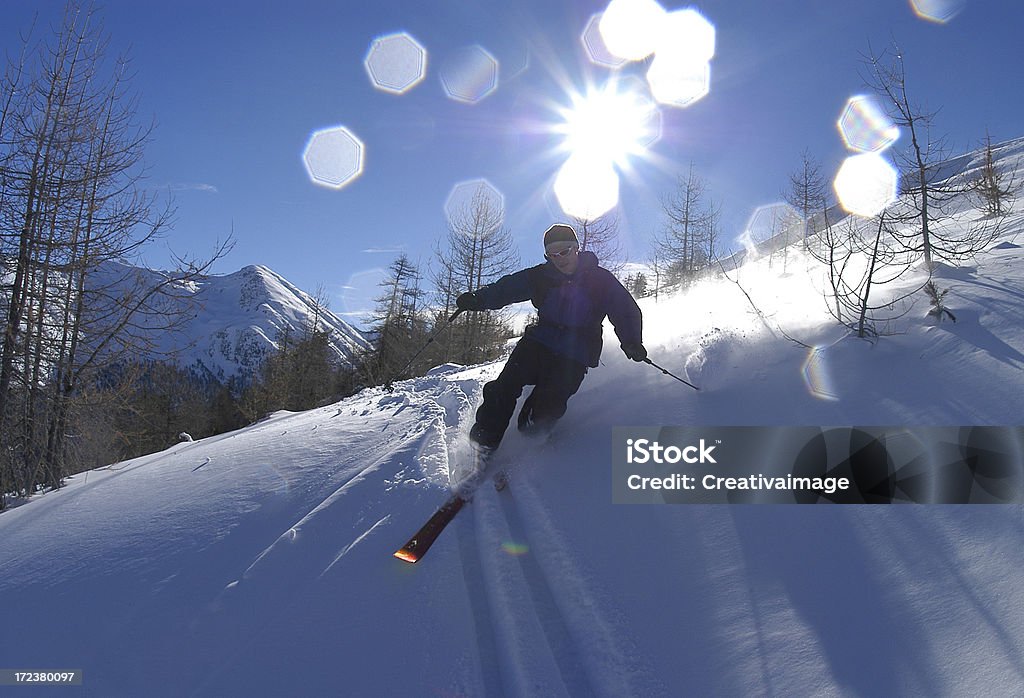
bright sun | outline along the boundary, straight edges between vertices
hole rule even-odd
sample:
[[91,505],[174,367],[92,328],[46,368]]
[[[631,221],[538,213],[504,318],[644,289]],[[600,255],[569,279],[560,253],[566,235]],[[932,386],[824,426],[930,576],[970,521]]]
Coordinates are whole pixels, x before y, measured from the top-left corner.
[[584,220],[596,219],[616,206],[619,200],[619,171],[628,171],[630,157],[644,157],[649,147],[660,137],[661,115],[656,104],[641,91],[622,86],[613,80],[598,88],[592,88],[581,94],[570,94],[571,106],[557,110],[562,120],[552,130],[564,137],[559,149],[568,155],[554,181],[554,192],[564,212]]
[[555,130],[565,136],[563,147],[572,156],[620,166],[624,166],[630,156],[642,155],[658,137],[659,115],[656,105],[641,93],[628,89],[621,89],[616,82],[611,81],[602,87],[589,89],[585,94],[571,95],[572,106],[560,110],[564,123]]

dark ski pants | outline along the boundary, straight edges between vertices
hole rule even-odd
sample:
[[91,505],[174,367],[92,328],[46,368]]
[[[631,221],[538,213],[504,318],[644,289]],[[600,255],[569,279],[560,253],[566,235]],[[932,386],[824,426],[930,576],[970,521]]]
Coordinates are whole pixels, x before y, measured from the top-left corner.
[[525,385],[535,385],[521,410],[518,422],[521,431],[549,429],[566,411],[568,399],[577,392],[587,371],[585,364],[556,353],[539,342],[524,337],[515,347],[499,376],[485,385],[483,389],[484,400],[476,415],[476,421],[469,438],[483,446],[496,448],[502,439]]

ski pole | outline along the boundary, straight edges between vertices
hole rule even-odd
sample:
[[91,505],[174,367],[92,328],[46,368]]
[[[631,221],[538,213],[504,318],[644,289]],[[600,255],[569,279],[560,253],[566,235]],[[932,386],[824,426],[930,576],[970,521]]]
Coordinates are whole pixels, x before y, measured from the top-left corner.
[[644,358],[643,362],[648,364],[659,370],[663,373],[692,388],[699,391],[700,388],[677,376],[652,361],[648,358]]
[[393,381],[401,376],[411,367],[414,362],[427,348],[464,310],[458,308],[447,320],[424,344],[412,357],[404,367],[385,383],[384,388],[390,393],[393,389]]

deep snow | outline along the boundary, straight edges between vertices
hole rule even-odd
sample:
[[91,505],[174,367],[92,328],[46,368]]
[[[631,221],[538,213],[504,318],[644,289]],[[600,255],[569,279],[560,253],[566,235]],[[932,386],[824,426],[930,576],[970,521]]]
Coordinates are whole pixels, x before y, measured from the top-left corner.
[[[611,428],[632,425],[1016,425],[1024,423],[1024,256],[1020,213],[998,245],[962,268],[939,272],[959,323],[929,323],[924,300],[894,328],[901,332],[872,343],[848,337],[828,318],[812,272],[800,272],[795,250],[783,277],[764,260],[744,266],[737,275],[768,320],[766,327],[730,279],[708,281],[675,298],[643,301],[646,342],[655,361],[701,385],[698,393],[620,355],[609,329],[602,366],[592,371],[552,438],[541,446],[510,432],[497,460],[514,467],[509,491],[483,488],[420,564],[410,566],[390,556],[442,501],[465,448],[464,438],[484,381],[497,374],[501,363],[443,369],[304,413],[279,413],[254,426],[74,476],[65,487],[0,514],[0,668],[74,668],[84,670],[84,693],[95,695],[653,696],[658,695],[1022,695],[1024,689],[1024,510],[1019,506],[781,506],[613,505],[611,501]],[[814,371],[805,370],[810,353],[782,334],[819,348]],[[40,688],[33,695],[69,691]]]

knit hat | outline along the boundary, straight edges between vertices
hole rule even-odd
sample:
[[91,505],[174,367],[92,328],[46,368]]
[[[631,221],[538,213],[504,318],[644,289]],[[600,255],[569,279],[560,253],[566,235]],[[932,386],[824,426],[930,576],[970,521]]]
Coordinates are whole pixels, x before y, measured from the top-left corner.
[[551,245],[555,244],[568,242],[578,247],[579,245],[578,239],[574,230],[571,226],[564,224],[555,224],[548,229],[544,234],[543,242],[546,251]]

